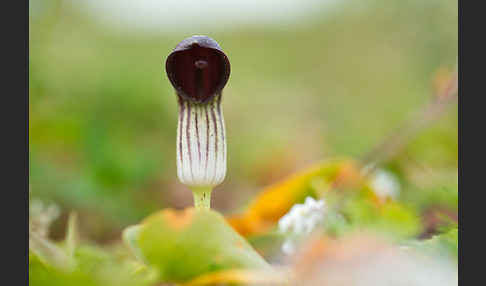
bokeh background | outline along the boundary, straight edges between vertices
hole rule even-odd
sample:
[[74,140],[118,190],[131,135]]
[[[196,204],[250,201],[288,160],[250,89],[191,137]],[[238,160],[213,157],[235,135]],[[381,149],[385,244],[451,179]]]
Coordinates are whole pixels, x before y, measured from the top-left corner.
[[[182,208],[192,204],[191,192],[177,180],[175,160],[177,113],[176,97],[165,73],[165,58],[180,40],[195,34],[204,34],[217,40],[231,61],[232,72],[224,93],[223,105],[227,130],[228,170],[226,181],[213,192],[213,207],[224,214],[235,213],[249,202],[260,189],[316,162],[337,157],[362,158],[406,120],[431,101],[440,82],[457,64],[458,40],[457,1],[447,0],[360,0],[334,1],[330,0],[240,1],[209,0],[205,1],[105,0],[76,1],[72,0],[30,0],[29,105],[30,196],[59,204],[62,211],[61,219],[55,222],[51,235],[55,238],[63,235],[68,212],[75,210],[79,215],[81,228],[93,241],[106,242],[119,238],[121,228],[135,223],[153,211],[166,207]],[[406,144],[397,155],[382,166],[395,174],[402,184],[401,199],[425,215],[432,209],[440,209],[452,217],[457,217],[457,170],[458,164],[457,105],[452,105],[443,115]]]

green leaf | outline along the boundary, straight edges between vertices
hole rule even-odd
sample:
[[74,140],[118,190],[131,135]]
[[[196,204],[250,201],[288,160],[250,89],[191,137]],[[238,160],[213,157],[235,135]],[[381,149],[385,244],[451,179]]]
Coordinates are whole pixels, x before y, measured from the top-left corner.
[[408,238],[417,235],[421,229],[421,224],[419,216],[411,209],[397,202],[387,202],[382,205],[375,205],[373,202],[357,197],[351,199],[344,205],[343,213],[348,219],[352,227],[361,228],[366,228],[376,230],[398,238]]
[[269,264],[250,246],[246,240],[233,230],[219,213],[209,210],[189,208],[183,211],[176,211],[167,209],[150,216],[137,228],[128,228],[123,235],[127,243],[138,249],[148,264],[158,269],[161,281],[186,281],[206,273],[228,269],[269,269]]

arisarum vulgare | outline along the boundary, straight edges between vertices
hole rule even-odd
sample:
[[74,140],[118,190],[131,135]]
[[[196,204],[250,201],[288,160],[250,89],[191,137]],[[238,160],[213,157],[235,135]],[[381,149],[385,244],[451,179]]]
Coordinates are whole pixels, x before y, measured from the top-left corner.
[[210,197],[212,189],[223,181],[226,173],[226,144],[224,120],[221,105],[222,91],[229,78],[230,72],[230,62],[216,41],[206,36],[192,36],[180,42],[166,60],[166,69],[167,75],[177,94],[179,107],[179,113],[177,133],[177,172],[179,180],[190,187],[194,195],[195,207],[210,208]]

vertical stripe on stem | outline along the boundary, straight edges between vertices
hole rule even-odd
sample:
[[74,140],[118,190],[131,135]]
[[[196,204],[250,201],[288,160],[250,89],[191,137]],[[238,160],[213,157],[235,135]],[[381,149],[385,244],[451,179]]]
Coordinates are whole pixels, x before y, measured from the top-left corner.
[[178,176],[182,183],[192,186],[214,186],[220,184],[224,179],[226,172],[226,145],[225,138],[224,121],[220,103],[220,99],[221,95],[217,95],[212,101],[204,104],[191,103],[181,98],[178,133],[177,140],[177,152],[178,158],[177,162]]

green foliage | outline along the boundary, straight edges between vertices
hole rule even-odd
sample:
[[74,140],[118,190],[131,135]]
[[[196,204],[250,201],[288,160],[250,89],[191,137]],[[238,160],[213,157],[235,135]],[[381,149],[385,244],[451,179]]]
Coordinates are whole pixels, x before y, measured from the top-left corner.
[[390,202],[378,207],[368,200],[358,199],[354,198],[349,200],[343,208],[342,212],[343,214],[354,228],[369,228],[380,232],[399,237],[412,237],[418,234],[421,229],[421,224],[420,219],[414,211],[398,203]]
[[[281,30],[266,25],[206,33],[219,41],[230,58],[233,70],[223,97],[230,159],[228,163],[228,183],[221,186],[219,194],[225,194],[234,199],[233,206],[239,206],[250,200],[256,188],[271,183],[308,162],[338,155],[360,156],[378,142],[412,112],[430,100],[431,86],[435,71],[442,66],[450,68],[455,64],[457,53],[457,3],[453,1],[359,1],[341,2],[335,10],[320,11],[299,25]],[[54,199],[63,207],[80,210],[88,208],[100,221],[109,220],[96,228],[106,229],[100,236],[134,223],[156,210],[167,206],[172,194],[181,189],[176,184],[174,144],[176,131],[177,105],[173,90],[165,76],[163,62],[176,43],[188,35],[174,30],[172,34],[116,33],[94,21],[90,16],[70,5],[50,5],[45,3],[58,1],[38,1],[37,5],[46,4],[45,11],[30,18],[29,85],[29,137],[32,191],[35,195]],[[434,172],[457,167],[457,117],[442,118],[405,151],[404,162],[434,163]],[[222,204],[219,209],[226,212],[233,211]]]
[[431,238],[423,241],[411,241],[408,245],[420,251],[434,255],[441,255],[447,258],[454,258],[457,263],[458,255],[458,230],[457,226],[449,229],[439,234],[435,235]]
[[[346,155],[357,160],[411,114],[432,100],[435,93],[435,80],[439,69],[450,69],[457,63],[457,2],[452,0],[404,1],[353,0],[340,3],[335,10],[316,11],[315,16],[283,29],[262,25],[218,32],[203,31],[220,42],[231,61],[232,72],[223,100],[228,140],[228,180],[214,191],[213,206],[224,213],[230,213],[254,199],[257,190],[301,169],[308,163]],[[57,0],[32,1],[32,5],[47,5],[30,18],[29,51],[29,121],[30,181],[33,197],[52,199],[60,206],[62,217],[73,209],[79,214],[83,234],[97,242],[119,238],[122,229],[167,206],[181,207],[190,204],[190,192],[176,183],[175,146],[177,107],[175,95],[164,73],[164,59],[175,44],[188,35],[175,31],[171,34],[117,33],[95,21],[83,11]],[[333,191],[337,168],[331,165],[313,178],[304,176],[293,183],[281,185],[247,217],[249,225],[263,232],[247,241],[231,229],[220,214],[214,211],[194,211],[188,218],[174,213],[156,213],[123,234],[131,250],[117,243],[98,244],[81,240],[74,223],[69,223],[67,239],[58,243],[43,235],[31,235],[29,258],[29,285],[132,286],[157,285],[162,281],[184,281],[220,270],[268,268],[260,253],[270,262],[280,259],[283,236],[275,230],[275,224],[288,208],[310,196],[324,199],[329,209],[323,233],[337,239],[356,230],[373,230],[393,237],[423,252],[457,258],[457,223],[444,230],[444,220],[432,231],[437,235],[425,240],[417,239],[426,226],[424,217],[427,210],[436,208],[457,215],[458,194],[457,181],[457,110],[452,109],[413,140],[390,163],[400,178],[402,190],[397,200],[378,203],[372,199],[370,188]],[[51,230],[52,237],[61,237],[65,227],[61,218]],[[48,223],[40,219],[39,228],[48,233]]]
[[48,266],[42,263],[35,254],[29,251],[29,285],[40,286],[55,285],[53,286],[70,285],[76,286],[77,285],[95,286],[102,285],[101,283],[98,283],[90,276],[77,271],[68,273]]
[[169,210],[165,210],[150,216],[135,229],[129,229],[130,234],[125,233],[124,238],[133,248],[137,249],[145,261],[159,271],[161,281],[185,281],[209,272],[230,269],[267,269],[269,266],[259,254],[255,252],[245,239],[238,234],[229,226],[221,215],[211,210],[195,209],[188,209],[180,213]]
[[137,264],[128,260],[121,261],[117,259],[113,255],[98,247],[86,245],[77,248],[75,255],[75,267],[69,270],[63,269],[44,263],[32,252],[29,253],[29,285],[37,286],[58,285],[66,285],[109,286],[130,286],[143,286],[153,284],[155,276],[153,272],[148,272],[136,274]]

